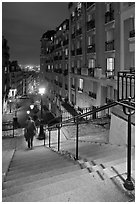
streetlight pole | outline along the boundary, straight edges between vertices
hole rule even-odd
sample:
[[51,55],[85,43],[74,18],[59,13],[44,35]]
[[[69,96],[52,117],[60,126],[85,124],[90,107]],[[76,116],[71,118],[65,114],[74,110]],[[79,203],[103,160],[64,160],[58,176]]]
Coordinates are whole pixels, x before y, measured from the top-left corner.
[[38,137],[39,140],[41,140],[45,139],[45,135],[43,127],[43,112],[42,108],[43,110],[43,105],[42,96],[43,96],[45,92],[45,88],[39,88],[39,92],[41,96],[41,118],[40,127],[40,131]]

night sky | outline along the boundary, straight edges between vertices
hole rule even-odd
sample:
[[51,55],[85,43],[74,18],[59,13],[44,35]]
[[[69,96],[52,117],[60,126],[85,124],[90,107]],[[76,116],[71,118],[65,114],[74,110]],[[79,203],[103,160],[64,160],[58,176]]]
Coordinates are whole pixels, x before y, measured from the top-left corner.
[[62,23],[68,16],[68,2],[2,2],[2,35],[8,40],[8,44],[10,48],[10,60],[17,60],[19,64],[40,65],[40,38],[42,37],[43,33],[50,29],[54,29]]

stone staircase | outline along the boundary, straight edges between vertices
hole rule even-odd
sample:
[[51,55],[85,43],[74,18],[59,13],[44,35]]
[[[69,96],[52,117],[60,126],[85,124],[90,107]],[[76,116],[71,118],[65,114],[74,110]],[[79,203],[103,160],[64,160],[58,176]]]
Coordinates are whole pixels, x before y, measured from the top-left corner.
[[[74,141],[71,140],[62,142],[61,147],[66,149],[63,155],[63,150],[58,154],[53,144],[54,151],[46,147],[42,146],[38,146],[34,147],[34,150],[18,149],[17,148],[13,157],[6,177],[3,183],[3,188],[2,192],[3,202],[97,202],[125,202],[133,200],[133,195],[126,192],[116,183],[114,176],[108,176],[109,174],[105,173],[105,169],[109,169],[111,160],[112,158],[104,154],[106,148],[98,150],[98,155],[97,152],[97,146],[99,149],[99,145],[95,144],[91,148],[90,144],[82,142],[79,144],[81,155],[85,156],[88,154],[88,159],[81,158],[77,161],[72,157],[66,152],[71,152],[72,156],[74,154],[73,149],[74,145]],[[107,168],[103,165],[106,157],[107,157],[105,165],[108,165]],[[103,157],[104,159],[101,164],[99,162]],[[118,158],[116,164],[119,165]],[[110,151],[109,147],[106,151]],[[100,154],[103,156],[100,159]]]

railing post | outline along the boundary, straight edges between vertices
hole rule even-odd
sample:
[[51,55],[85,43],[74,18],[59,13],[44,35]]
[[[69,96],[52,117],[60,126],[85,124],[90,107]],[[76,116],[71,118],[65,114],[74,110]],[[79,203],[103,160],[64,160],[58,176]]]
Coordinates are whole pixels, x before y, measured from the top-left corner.
[[[128,116],[128,128],[127,143],[127,179],[125,180],[124,187],[128,190],[134,190],[134,186],[132,181],[131,180],[131,115],[132,115],[136,112],[133,110],[132,112],[131,109],[128,109],[128,112],[127,109],[124,105],[123,108],[123,109],[124,113]],[[130,96],[129,99],[129,103],[130,105],[131,98]]]
[[79,123],[78,118],[76,118],[76,160],[78,160],[78,127]]
[[13,139],[14,137],[14,120],[13,122]]
[[60,151],[60,124],[58,127],[58,151]]
[[48,128],[49,132],[49,148],[50,146],[51,134],[50,128],[49,130]]

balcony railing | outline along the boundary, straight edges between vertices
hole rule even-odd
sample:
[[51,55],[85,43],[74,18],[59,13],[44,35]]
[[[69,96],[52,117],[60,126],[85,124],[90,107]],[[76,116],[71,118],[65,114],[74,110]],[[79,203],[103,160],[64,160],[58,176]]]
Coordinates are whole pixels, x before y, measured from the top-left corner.
[[106,70],[106,77],[109,78],[114,78],[114,70]]
[[81,28],[77,30],[76,31],[76,36],[83,34],[82,33],[82,28]]
[[87,53],[94,53],[95,51],[95,44],[91,44],[93,45],[89,45],[87,49]]
[[95,28],[95,20],[90,20],[92,21],[87,22],[87,31],[91,30],[91,29]]
[[105,51],[109,51],[114,50],[114,40],[107,42],[105,42]]
[[110,22],[114,20],[114,10],[112,10],[110,11],[105,13],[105,23],[106,23]]
[[76,53],[77,55],[81,55],[82,53],[82,48],[78,48],[77,50],[76,48]]
[[131,30],[133,31],[130,31],[129,36],[131,38],[135,37],[135,30]]

